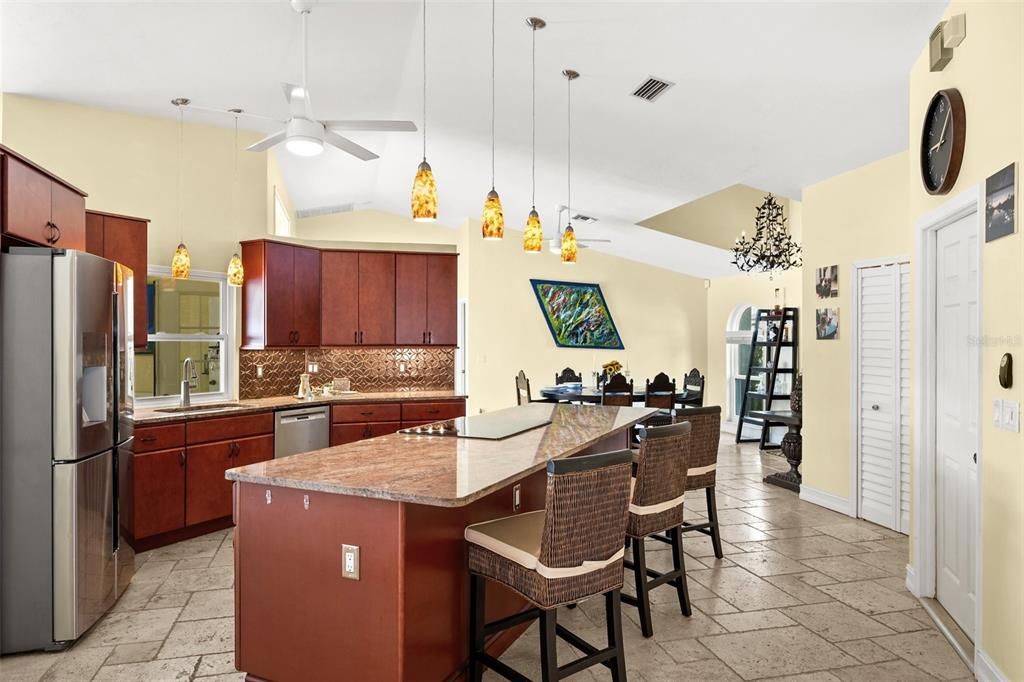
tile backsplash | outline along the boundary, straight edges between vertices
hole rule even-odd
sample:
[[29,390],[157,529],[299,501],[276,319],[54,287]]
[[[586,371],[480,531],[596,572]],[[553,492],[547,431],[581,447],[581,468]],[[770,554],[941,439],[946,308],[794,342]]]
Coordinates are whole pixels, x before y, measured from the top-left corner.
[[[311,376],[311,385],[316,386],[328,383],[334,378],[349,377],[353,391],[450,390],[454,388],[455,364],[455,348],[317,348],[305,350],[240,350],[239,375],[239,398],[243,400],[294,394],[297,390],[300,374],[304,372],[306,362],[319,364],[319,373]],[[257,365],[263,366],[262,378],[257,376]]]

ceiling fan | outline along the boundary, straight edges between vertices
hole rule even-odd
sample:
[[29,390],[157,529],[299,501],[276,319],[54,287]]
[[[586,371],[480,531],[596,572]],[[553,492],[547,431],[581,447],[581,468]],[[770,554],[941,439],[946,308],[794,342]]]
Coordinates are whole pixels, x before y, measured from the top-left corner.
[[229,111],[235,115],[274,121],[284,124],[284,129],[270,135],[248,147],[247,151],[262,152],[283,142],[287,150],[297,155],[310,157],[322,153],[325,143],[365,161],[380,158],[376,154],[340,134],[339,131],[415,132],[417,128],[412,121],[385,120],[320,120],[313,117],[307,81],[308,63],[308,18],[315,0],[290,0],[291,7],[300,14],[302,23],[302,71],[300,84],[282,83],[284,94],[289,105],[290,117],[287,121],[248,114],[236,109]]
[[[556,237],[548,240],[548,247],[550,252],[557,254],[561,253],[561,246],[563,230],[562,227],[562,215],[568,211],[568,207],[561,205],[557,205],[556,208],[558,215],[558,224]],[[590,216],[577,213],[576,215],[571,216],[569,222],[575,222],[577,231],[580,224],[589,224],[597,222],[597,218]],[[611,239],[586,239],[577,237],[577,244],[578,248],[589,248],[588,244],[595,243],[611,243]]]

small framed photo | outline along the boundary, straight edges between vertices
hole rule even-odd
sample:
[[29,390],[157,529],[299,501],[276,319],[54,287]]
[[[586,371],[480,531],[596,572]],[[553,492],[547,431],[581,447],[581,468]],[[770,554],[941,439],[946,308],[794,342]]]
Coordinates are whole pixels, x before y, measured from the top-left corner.
[[985,207],[985,241],[990,242],[1001,237],[1015,233],[1015,185],[1016,181],[1015,164],[1012,163],[986,179]]
[[819,340],[834,340],[838,338],[839,332],[839,312],[838,308],[818,308],[816,311],[816,338]]
[[819,299],[837,298],[839,294],[838,271],[838,265],[832,265],[830,266],[816,268],[816,292]]

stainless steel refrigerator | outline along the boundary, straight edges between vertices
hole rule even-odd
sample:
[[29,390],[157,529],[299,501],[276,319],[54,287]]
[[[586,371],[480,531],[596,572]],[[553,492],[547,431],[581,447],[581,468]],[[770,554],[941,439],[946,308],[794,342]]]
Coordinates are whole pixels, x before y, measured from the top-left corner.
[[135,553],[121,540],[118,499],[123,465],[119,460],[119,449],[129,449],[132,437],[133,375],[132,271],[116,263],[79,251],[36,248],[13,248],[2,256],[2,375],[0,441],[0,653],[65,647],[84,634],[114,603],[131,579]]

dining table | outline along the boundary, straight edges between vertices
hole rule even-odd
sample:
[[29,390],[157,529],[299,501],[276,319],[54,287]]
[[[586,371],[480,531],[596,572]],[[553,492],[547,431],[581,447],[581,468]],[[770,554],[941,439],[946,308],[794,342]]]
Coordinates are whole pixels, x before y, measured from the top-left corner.
[[[602,389],[590,386],[578,386],[570,384],[564,384],[557,386],[549,386],[540,389],[539,394],[547,399],[562,402],[574,402],[600,404],[603,396]],[[691,391],[678,392],[676,398],[676,404],[683,407],[693,404],[694,398],[698,397],[698,393]],[[645,390],[634,388],[632,400],[636,403],[643,403],[646,396]]]

